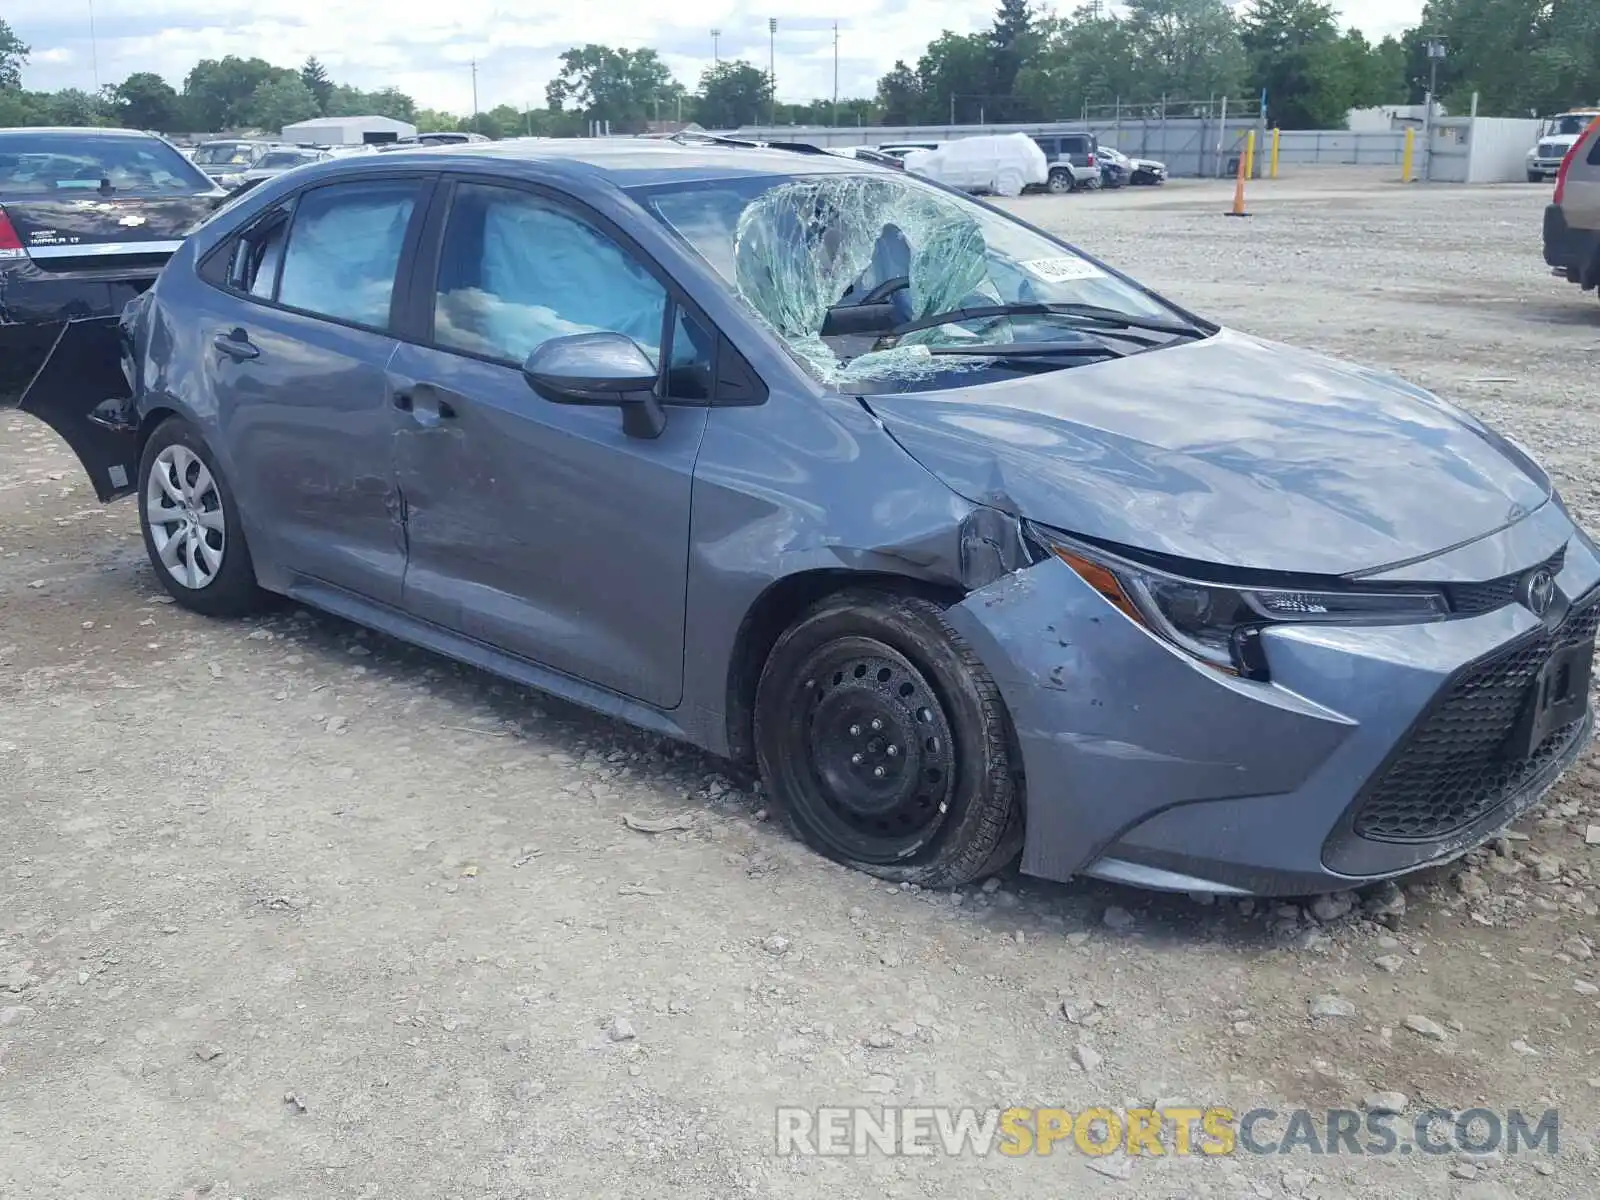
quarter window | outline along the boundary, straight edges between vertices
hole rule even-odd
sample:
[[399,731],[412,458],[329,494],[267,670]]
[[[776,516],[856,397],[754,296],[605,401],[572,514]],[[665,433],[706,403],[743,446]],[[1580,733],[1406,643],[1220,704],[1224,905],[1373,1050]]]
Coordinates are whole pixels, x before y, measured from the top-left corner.
[[421,186],[416,180],[377,180],[330,185],[305,192],[299,198],[283,259],[277,301],[284,305],[334,319],[376,328],[387,328],[399,259]]

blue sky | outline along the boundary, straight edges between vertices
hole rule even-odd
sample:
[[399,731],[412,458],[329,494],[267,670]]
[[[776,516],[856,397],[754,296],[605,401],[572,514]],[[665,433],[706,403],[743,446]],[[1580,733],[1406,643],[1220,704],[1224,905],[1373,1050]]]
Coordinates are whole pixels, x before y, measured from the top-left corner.
[[[471,60],[477,58],[479,106],[540,104],[562,49],[587,42],[656,47],[681,81],[692,86],[712,57],[712,28],[721,28],[720,56],[767,62],[767,17],[778,17],[776,72],[780,99],[801,100],[833,94],[833,18],[840,24],[839,85],[844,95],[871,94],[875,81],[898,58],[913,60],[941,28],[967,32],[990,23],[993,4],[942,0],[853,0],[830,11],[815,2],[798,11],[779,0],[757,6],[732,0],[624,0],[526,10],[499,0],[454,0],[444,5],[413,0],[281,0],[268,6],[249,0],[7,0],[4,17],[34,51],[24,84],[40,91],[116,82],[136,71],[157,71],[177,86],[195,60],[235,53],[293,67],[315,53],[338,81],[368,88],[396,85],[424,105],[465,113],[472,107]],[[1345,0],[1344,21],[1377,38],[1416,23],[1423,0]]]

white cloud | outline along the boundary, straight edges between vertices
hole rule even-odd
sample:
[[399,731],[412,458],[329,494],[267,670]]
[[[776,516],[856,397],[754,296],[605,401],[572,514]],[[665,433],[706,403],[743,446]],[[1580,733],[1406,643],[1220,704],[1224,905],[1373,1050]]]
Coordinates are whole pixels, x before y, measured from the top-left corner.
[[[33,89],[82,88],[117,81],[136,71],[157,71],[176,85],[197,59],[234,53],[293,67],[314,53],[336,79],[367,89],[396,85],[425,105],[464,113],[473,105],[470,61],[476,58],[479,107],[539,105],[563,49],[589,42],[658,49],[681,81],[691,86],[711,60],[713,27],[720,29],[722,58],[745,58],[764,66],[769,56],[767,17],[777,16],[776,71],[780,99],[803,100],[833,93],[833,12],[753,6],[741,0],[676,0],[670,5],[632,0],[553,6],[531,14],[501,0],[391,0],[379,7],[362,0],[283,0],[271,7],[244,0],[96,0],[93,10],[97,36],[91,48],[88,6],[65,15],[53,0],[9,0],[5,17],[34,52],[24,82]],[[841,94],[864,95],[897,58],[914,61],[932,36],[946,28],[968,33],[991,21],[991,5],[959,0],[855,0],[837,4]],[[1345,19],[1375,39],[1416,23],[1423,0],[1345,0]],[[1077,0],[1063,0],[1056,7],[1069,11]]]

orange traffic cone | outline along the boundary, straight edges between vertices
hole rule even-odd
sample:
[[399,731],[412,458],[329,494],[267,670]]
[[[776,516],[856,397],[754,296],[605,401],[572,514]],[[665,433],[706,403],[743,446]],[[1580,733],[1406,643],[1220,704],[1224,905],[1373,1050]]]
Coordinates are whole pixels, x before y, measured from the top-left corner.
[[1224,215],[1231,217],[1247,217],[1251,215],[1246,211],[1245,200],[1246,156],[1241,153],[1238,163],[1235,194],[1231,210]]

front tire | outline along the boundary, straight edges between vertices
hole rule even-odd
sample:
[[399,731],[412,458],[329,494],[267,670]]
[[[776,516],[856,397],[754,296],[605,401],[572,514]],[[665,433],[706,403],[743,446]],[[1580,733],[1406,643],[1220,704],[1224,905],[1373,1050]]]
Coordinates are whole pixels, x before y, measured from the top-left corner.
[[1545,179],[1543,172],[1529,170],[1526,175],[1530,183],[1543,183]]
[[199,432],[182,417],[170,417],[152,432],[141,456],[138,497],[141,527],[147,552],[161,586],[182,606],[209,616],[241,616],[261,609],[268,595],[259,588],[232,492]]
[[803,840],[827,857],[879,877],[931,887],[956,887],[1005,867],[1021,847],[1021,816],[1008,718],[997,687],[983,664],[930,600],[878,591],[851,591],[824,599],[776,641],[758,685],[755,709],[755,740],[759,769],[773,803]]

